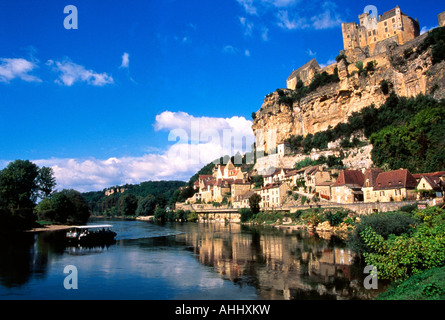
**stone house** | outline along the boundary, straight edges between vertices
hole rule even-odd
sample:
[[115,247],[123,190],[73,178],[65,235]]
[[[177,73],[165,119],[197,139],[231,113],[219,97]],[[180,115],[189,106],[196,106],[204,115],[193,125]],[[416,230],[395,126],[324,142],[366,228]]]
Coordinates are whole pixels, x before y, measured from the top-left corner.
[[378,175],[373,189],[374,197],[380,202],[400,201],[407,200],[416,200],[416,194],[415,189],[417,186],[417,182],[413,175],[406,169],[401,169],[387,172],[383,172]]
[[[417,182],[417,186],[416,189],[420,197],[421,196],[432,198],[436,197],[438,198],[444,196],[445,184],[445,171],[441,171],[443,172],[428,173],[417,175],[413,175]],[[419,180],[416,176],[420,176]]]
[[239,180],[234,180],[232,184],[231,182],[231,201],[232,203],[235,201],[236,197],[243,195],[249,192],[251,185],[250,187],[250,183],[242,179],[237,179]]
[[269,184],[262,188],[254,191],[260,195],[262,199],[260,203],[260,208],[272,208],[281,206],[284,199],[287,195],[287,191],[290,189],[287,183],[283,182],[279,182],[277,183]]
[[379,168],[370,168],[366,170],[365,175],[365,179],[364,184],[362,190],[363,190],[364,200],[365,203],[375,202],[379,199],[373,191],[378,175],[383,172],[383,170]]
[[336,181],[331,188],[331,200],[340,203],[352,203],[360,201],[363,201],[363,193],[362,189],[365,179],[363,173],[359,170],[344,170],[340,172],[340,173]]
[[232,204],[233,208],[248,208],[250,207],[249,202],[249,198],[256,193],[252,190],[251,190],[246,193],[245,194],[236,196]]

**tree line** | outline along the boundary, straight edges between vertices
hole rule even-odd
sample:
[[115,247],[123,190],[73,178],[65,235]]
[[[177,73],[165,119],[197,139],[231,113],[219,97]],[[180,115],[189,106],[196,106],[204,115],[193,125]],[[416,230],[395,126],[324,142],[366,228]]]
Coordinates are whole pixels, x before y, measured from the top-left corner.
[[179,199],[187,196],[188,189],[185,182],[181,181],[148,181],[138,184],[129,184],[113,187],[120,190],[124,190],[124,192],[116,192],[110,195],[105,195],[106,190],[81,193],[92,215],[99,216],[147,216],[154,215],[156,210],[167,210],[174,207],[174,205]]
[[46,167],[40,167],[28,160],[16,160],[9,163],[4,169],[0,171],[0,231],[17,231],[29,229],[41,225],[36,222],[43,221],[54,223],[75,223],[86,222],[89,216],[89,212],[85,202],[80,193],[74,190],[63,190],[59,192],[55,191],[56,182],[52,168]]

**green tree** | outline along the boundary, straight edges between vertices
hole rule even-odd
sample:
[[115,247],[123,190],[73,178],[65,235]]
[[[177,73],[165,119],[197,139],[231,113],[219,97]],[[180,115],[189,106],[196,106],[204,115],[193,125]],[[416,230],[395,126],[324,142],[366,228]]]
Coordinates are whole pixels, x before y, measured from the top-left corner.
[[56,180],[54,176],[54,172],[52,168],[43,166],[38,170],[37,183],[37,184],[40,191],[39,197],[43,199],[48,198],[52,193],[53,192],[56,185]]
[[256,193],[254,193],[249,199],[249,206],[251,211],[253,215],[256,215],[260,210],[260,203],[262,199],[260,195]]
[[90,215],[87,203],[79,192],[71,189],[69,190],[64,189],[62,191],[54,193],[51,198],[51,208],[54,212],[54,222],[62,223],[77,224],[82,223],[86,223]]
[[127,193],[125,194],[119,198],[118,205],[118,211],[120,215],[127,216],[132,216],[136,214],[136,211],[138,207],[138,201],[137,197],[132,194]]
[[136,215],[139,216],[149,216],[154,214],[156,206],[156,198],[152,195],[147,195],[144,199],[140,200],[136,211]]
[[28,160],[15,160],[14,162],[10,162],[0,173],[0,199],[2,202],[0,205],[11,208],[33,208],[37,199],[38,189],[37,179],[39,171],[37,165],[36,165]]

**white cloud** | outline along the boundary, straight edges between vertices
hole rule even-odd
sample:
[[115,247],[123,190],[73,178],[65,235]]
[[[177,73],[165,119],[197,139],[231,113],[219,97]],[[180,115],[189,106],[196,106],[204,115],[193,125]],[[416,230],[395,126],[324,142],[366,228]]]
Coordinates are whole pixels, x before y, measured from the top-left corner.
[[245,56],[250,57],[250,55],[251,55],[249,50],[246,49],[244,52]]
[[249,21],[244,17],[240,17],[239,19],[240,23],[242,26],[244,35],[247,36],[251,36],[253,31],[254,25],[255,24],[250,21]]
[[[247,14],[258,17],[261,25],[263,21],[271,20],[261,17],[271,13],[276,17],[276,25],[285,30],[299,30],[309,28],[319,30],[331,28],[339,26],[342,21],[340,14],[337,11],[337,6],[334,2],[317,0],[309,2],[304,2],[300,0],[236,0],[243,7]],[[267,33],[262,32],[262,36],[263,40],[267,39]],[[261,30],[264,30],[264,25]]]
[[8,82],[16,78],[29,82],[41,82],[41,79],[28,73],[37,67],[36,63],[20,58],[0,58],[0,82]]
[[267,27],[263,27],[262,29],[262,33],[261,36],[264,41],[268,41],[269,39],[268,32],[269,34],[269,29]]
[[183,130],[187,136],[192,141],[204,141],[203,137],[218,137],[222,140],[225,133],[239,139],[247,138],[249,142],[253,142],[252,122],[242,117],[235,116],[230,118],[200,117],[195,117],[184,112],[177,112],[165,111],[156,116],[156,121],[153,128],[157,131],[162,130]]
[[431,27],[423,26],[421,29],[420,33],[421,35],[433,29],[439,27],[437,26]]
[[277,24],[279,27],[287,30],[302,29],[309,27],[310,26],[306,23],[306,19],[296,17],[290,18],[289,17],[289,12],[286,10],[280,10],[276,15],[276,16],[278,20]]
[[252,4],[254,4],[254,0],[237,0],[238,3],[244,7],[244,9],[248,14],[255,15],[257,14],[257,8]]
[[[195,117],[186,113],[165,111],[156,116],[154,127],[156,131],[163,130],[170,131],[169,140],[172,144],[165,151],[151,150],[148,146],[147,150],[156,151],[137,157],[113,157],[106,159],[89,158],[85,159],[55,159],[57,158],[34,160],[33,162],[40,166],[52,167],[56,178],[58,190],[72,188],[81,192],[101,190],[114,185],[121,185],[126,183],[135,184],[150,180],[182,180],[186,181],[194,174],[205,165],[227,154],[233,155],[238,151],[244,152],[251,150],[250,146],[253,142],[252,122],[247,120],[243,117],[219,118],[211,117]],[[179,137],[179,141],[175,140]]]
[[50,66],[55,65],[54,69],[60,73],[59,79],[56,80],[56,82],[67,86],[71,86],[77,82],[85,82],[91,85],[96,86],[103,86],[107,84],[113,84],[114,82],[113,78],[109,75],[105,73],[97,73],[92,70],[88,70],[83,66],[74,63],[67,59],[66,59],[61,62],[58,61],[48,60],[47,65]]
[[317,54],[318,53],[314,52],[310,49],[308,49],[307,52],[308,55],[312,57],[316,56]]
[[227,45],[223,47],[223,52],[226,53],[230,54],[234,54],[238,51],[237,48],[236,48],[231,45]]
[[342,21],[338,14],[331,10],[325,10],[324,12],[317,16],[313,16],[311,19],[313,28],[317,30],[327,29],[335,27],[341,25]]
[[122,62],[120,67],[123,68],[128,68],[129,66],[129,54],[127,52],[123,52],[125,53],[122,56]]

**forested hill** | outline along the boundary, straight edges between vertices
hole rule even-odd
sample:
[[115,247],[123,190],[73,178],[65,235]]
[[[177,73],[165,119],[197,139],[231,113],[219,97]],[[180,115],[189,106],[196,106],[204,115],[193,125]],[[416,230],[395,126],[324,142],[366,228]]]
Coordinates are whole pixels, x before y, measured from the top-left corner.
[[[149,208],[159,206],[164,207],[169,205],[169,204],[178,192],[179,188],[185,186],[187,182],[181,181],[146,181],[136,185],[128,184],[120,186],[116,186],[108,189],[124,189],[124,193],[116,192],[110,195],[105,195],[106,190],[81,193],[87,203],[92,215],[135,215],[138,208],[143,203],[150,203]],[[144,215],[152,212],[143,212]],[[144,209],[141,206],[140,210]]]

